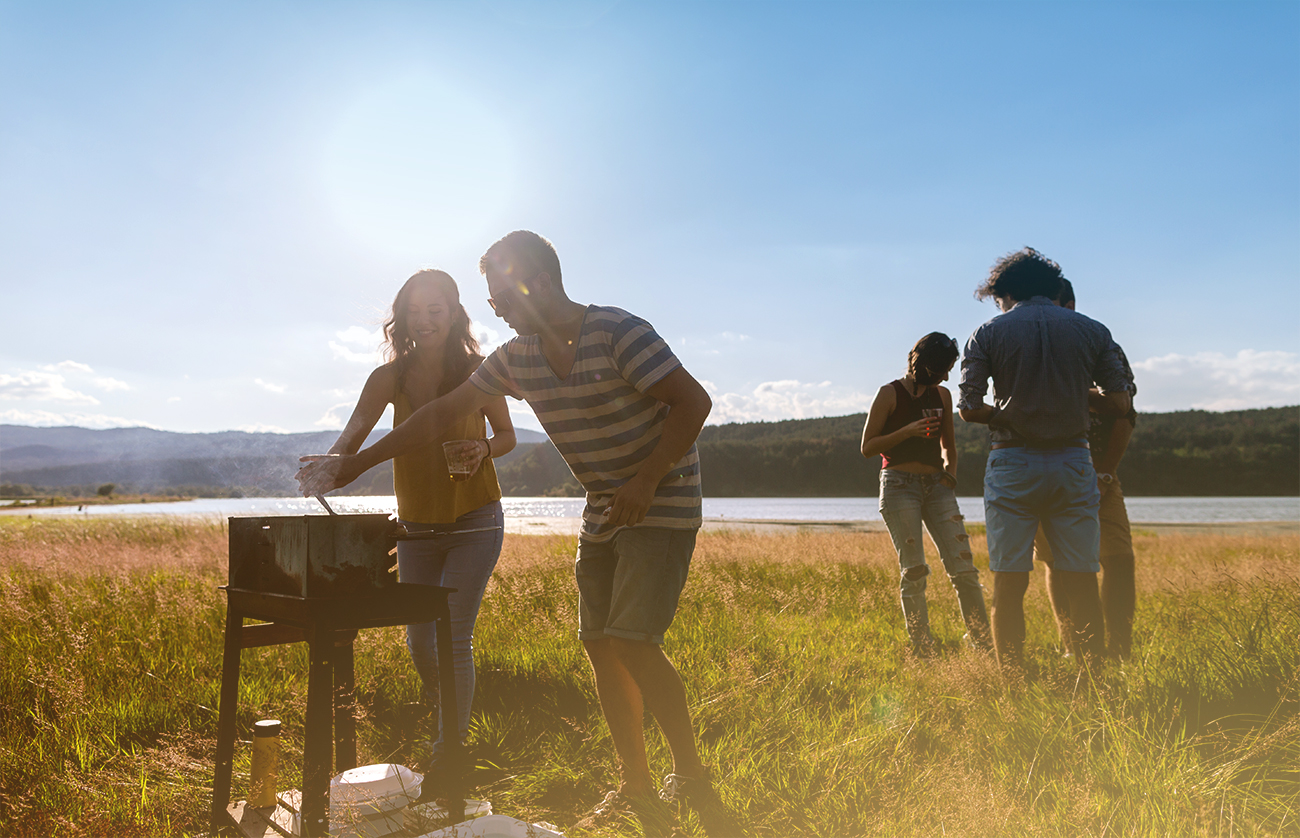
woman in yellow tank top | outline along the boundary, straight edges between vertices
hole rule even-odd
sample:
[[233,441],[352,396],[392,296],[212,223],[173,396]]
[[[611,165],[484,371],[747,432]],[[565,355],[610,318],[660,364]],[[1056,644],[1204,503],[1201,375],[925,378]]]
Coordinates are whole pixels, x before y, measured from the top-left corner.
[[[445,532],[440,537],[398,543],[398,571],[402,583],[444,585],[458,590],[449,597],[460,742],[466,737],[474,688],[473,631],[484,591],[499,556],[503,535],[501,494],[492,460],[513,450],[517,439],[504,399],[498,397],[481,413],[473,414],[438,438],[394,460],[394,480],[399,518],[408,530]],[[390,402],[394,407],[394,427],[422,406],[464,382],[483,359],[454,280],[443,271],[423,270],[410,277],[397,294],[384,326],[386,363],[370,375],[352,415],[329,454],[355,454]],[[438,695],[438,667],[434,623],[407,626],[408,648],[430,704]],[[468,480],[451,480],[442,443],[456,440],[473,463]],[[447,732],[440,730],[426,776],[424,798],[437,796],[439,762]],[[485,420],[491,423],[493,437],[487,437]]]

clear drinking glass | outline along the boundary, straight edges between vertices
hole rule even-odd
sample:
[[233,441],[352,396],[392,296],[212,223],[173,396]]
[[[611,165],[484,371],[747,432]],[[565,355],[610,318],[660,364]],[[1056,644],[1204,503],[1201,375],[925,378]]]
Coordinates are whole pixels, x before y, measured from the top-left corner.
[[477,444],[477,440],[452,440],[443,443],[444,454],[447,464],[450,480],[455,481],[463,481],[468,479],[471,475],[475,461],[474,451]]

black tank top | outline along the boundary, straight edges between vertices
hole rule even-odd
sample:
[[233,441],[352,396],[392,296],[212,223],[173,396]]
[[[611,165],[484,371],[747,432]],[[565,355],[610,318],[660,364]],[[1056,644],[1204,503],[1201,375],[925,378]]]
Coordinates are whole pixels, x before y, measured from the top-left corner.
[[[895,391],[896,407],[884,424],[882,435],[886,435],[922,418],[922,410],[927,408],[942,409],[943,405],[937,386],[931,386],[918,398],[913,398],[899,379],[890,383]],[[882,454],[882,468],[912,462],[929,465],[942,470],[943,464],[940,448],[940,434],[936,433],[931,437],[909,437]]]

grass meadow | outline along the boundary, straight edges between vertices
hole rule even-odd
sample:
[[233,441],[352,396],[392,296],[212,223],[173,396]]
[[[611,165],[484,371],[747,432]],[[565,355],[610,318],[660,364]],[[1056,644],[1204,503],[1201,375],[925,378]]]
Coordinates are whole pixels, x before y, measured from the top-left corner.
[[[965,649],[955,597],[939,573],[930,586],[932,620],[945,652],[922,662],[905,654],[894,555],[884,534],[707,532],[700,535],[693,572],[667,646],[686,679],[706,760],[716,766],[721,794],[756,836],[1232,836],[1300,834],[1300,537],[1137,534],[1139,600],[1133,659],[1086,675],[1061,655],[1039,573],[1028,594],[1028,679],[1009,684],[986,655]],[[0,528],[0,836],[205,834],[213,768],[227,544],[224,524],[132,519],[46,520],[7,518]],[[616,780],[616,764],[576,633],[572,537],[510,536],[485,602],[477,637],[479,680],[472,735],[477,791],[501,813],[570,827]],[[364,631],[356,642],[361,761],[414,761],[430,731],[400,628]],[[299,645],[245,651],[239,726],[247,732],[259,717],[284,720],[281,786],[297,786],[306,690],[306,649]],[[246,797],[249,747],[236,750],[234,797]],[[652,766],[668,771],[667,748],[650,733]],[[986,566],[983,537],[971,528],[978,565]]]

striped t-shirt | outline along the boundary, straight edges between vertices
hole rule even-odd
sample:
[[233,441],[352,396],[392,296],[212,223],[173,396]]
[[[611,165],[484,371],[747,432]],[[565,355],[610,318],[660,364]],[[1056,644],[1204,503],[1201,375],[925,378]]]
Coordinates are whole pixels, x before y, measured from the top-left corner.
[[[557,379],[542,354],[539,336],[518,336],[494,351],[471,376],[470,382],[491,395],[508,395],[526,400],[575,476],[588,492],[581,537],[595,541],[607,541],[615,532],[603,515],[614,491],[632,477],[659,442],[669,407],[644,392],[682,365],[649,323],[616,307],[587,306],[573,366],[566,380]],[[697,448],[693,446],[659,483],[652,505],[640,526],[690,530],[702,526],[701,488]]]

